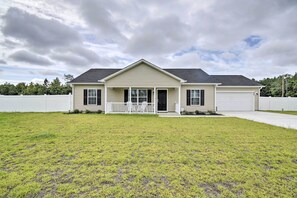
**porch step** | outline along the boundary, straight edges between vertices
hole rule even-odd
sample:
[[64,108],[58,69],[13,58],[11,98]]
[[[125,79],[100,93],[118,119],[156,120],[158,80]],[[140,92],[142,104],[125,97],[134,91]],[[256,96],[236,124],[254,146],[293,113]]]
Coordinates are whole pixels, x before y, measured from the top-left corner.
[[180,117],[181,115],[175,112],[168,112],[164,113],[158,113],[159,117]]

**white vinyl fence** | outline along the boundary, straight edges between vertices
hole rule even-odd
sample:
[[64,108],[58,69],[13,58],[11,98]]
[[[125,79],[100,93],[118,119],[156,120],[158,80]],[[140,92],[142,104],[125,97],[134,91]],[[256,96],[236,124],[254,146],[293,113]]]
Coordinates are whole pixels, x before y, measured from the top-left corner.
[[68,95],[28,95],[8,96],[0,95],[0,112],[62,112],[72,110],[72,95],[70,94]]
[[268,110],[293,111],[297,111],[297,97],[260,97],[259,106],[259,110]]

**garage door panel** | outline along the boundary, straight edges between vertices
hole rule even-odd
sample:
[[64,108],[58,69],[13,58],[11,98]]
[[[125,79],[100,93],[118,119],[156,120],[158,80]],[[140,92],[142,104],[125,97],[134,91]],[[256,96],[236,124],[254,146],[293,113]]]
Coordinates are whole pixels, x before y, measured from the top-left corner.
[[253,111],[254,109],[254,96],[252,92],[217,92],[217,110],[220,111]]

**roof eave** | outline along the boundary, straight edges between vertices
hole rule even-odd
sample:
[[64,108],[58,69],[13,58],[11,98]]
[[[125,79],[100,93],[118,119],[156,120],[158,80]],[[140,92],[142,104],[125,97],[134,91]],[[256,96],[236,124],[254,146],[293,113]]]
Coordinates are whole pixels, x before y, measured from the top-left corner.
[[223,83],[221,83],[182,83],[185,85],[219,85]]
[[243,88],[247,88],[252,87],[250,88],[261,87],[261,88],[266,86],[261,85],[250,85],[246,86],[242,85],[222,85],[219,87],[233,88],[231,87]]
[[105,83],[97,82],[75,82],[71,83],[66,83],[70,85],[81,84],[96,84],[96,85],[100,84],[104,84]]

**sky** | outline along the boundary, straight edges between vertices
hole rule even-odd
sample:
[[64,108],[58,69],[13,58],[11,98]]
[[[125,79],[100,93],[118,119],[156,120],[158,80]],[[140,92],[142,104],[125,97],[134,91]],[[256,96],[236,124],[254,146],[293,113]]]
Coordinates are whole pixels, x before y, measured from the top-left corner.
[[1,0],[0,9],[0,83],[43,82],[44,77],[51,80],[57,77],[62,79],[64,74],[71,74],[75,77],[91,68],[122,68],[138,60],[143,58],[162,68],[200,68],[211,74],[239,74],[259,80],[265,77],[272,77],[288,73],[293,75],[297,70],[297,0],[291,0],[184,0],[172,0],[168,1],[152,0],[28,0]]

